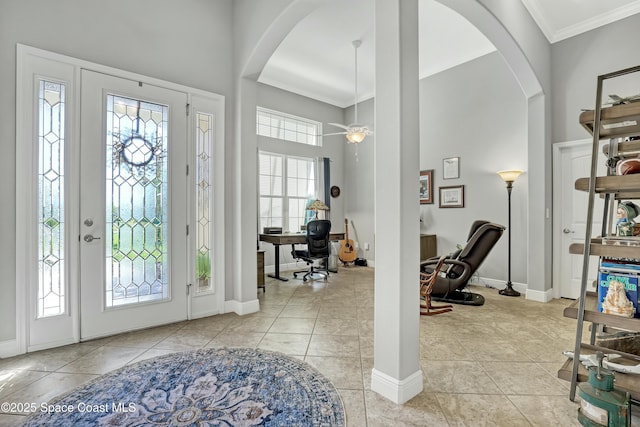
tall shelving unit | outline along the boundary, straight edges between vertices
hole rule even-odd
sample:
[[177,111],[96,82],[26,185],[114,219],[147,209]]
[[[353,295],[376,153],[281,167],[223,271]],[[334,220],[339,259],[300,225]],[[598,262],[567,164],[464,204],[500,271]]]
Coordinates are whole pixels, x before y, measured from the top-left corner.
[[[580,117],[580,122],[593,136],[590,177],[580,178],[575,182],[575,190],[588,192],[588,206],[584,244],[571,244],[570,253],[583,255],[580,297],[574,305],[565,309],[564,316],[576,319],[577,324],[573,359],[568,359],[558,373],[558,377],[571,382],[570,399],[575,400],[577,382],[587,381],[588,375],[579,360],[581,350],[593,352],[598,350],[622,355],[626,359],[636,364],[640,363],[640,356],[605,348],[595,344],[596,330],[600,327],[604,329],[640,331],[640,319],[623,317],[599,312],[597,308],[597,295],[587,292],[589,260],[591,256],[604,256],[618,258],[640,259],[640,246],[608,245],[603,243],[602,237],[591,239],[595,196],[605,198],[601,237],[613,232],[607,230],[608,216],[613,204],[620,200],[640,199],[640,174],[618,176],[612,175],[597,177],[598,152],[601,140],[610,140],[605,152],[609,158],[616,156],[621,158],[636,157],[640,154],[640,141],[621,141],[624,137],[640,136],[640,102],[635,102],[602,108],[603,81],[633,73],[640,72],[640,66],[629,68],[598,76],[595,110],[583,112]],[[640,377],[629,374],[616,373],[615,379],[616,388],[630,392],[633,403],[640,403]],[[592,326],[589,342],[583,342],[584,322],[590,322]]]

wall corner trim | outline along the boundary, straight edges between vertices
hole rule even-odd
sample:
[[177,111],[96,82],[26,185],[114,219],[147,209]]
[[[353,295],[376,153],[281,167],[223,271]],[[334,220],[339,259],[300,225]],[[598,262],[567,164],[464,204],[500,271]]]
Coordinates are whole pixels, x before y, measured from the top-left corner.
[[539,302],[543,302],[545,303],[551,301],[553,298],[553,289],[549,289],[544,291],[542,291],[527,289],[525,294],[527,300],[535,301]]
[[372,369],[371,390],[379,394],[397,404],[403,404],[418,394],[423,390],[423,374],[420,369],[403,380],[398,380],[375,369]]
[[250,301],[245,302],[241,302],[236,300],[225,301],[224,312],[226,313],[230,312],[234,312],[239,315],[243,315],[258,312],[260,309],[259,299],[255,299]]

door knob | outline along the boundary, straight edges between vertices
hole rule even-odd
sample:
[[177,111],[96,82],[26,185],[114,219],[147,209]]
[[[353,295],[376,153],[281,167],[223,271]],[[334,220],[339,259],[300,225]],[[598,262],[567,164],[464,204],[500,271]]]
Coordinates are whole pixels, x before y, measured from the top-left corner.
[[574,233],[574,231],[569,229],[570,228],[564,228],[563,231],[564,234]]
[[93,235],[87,234],[83,237],[83,239],[84,241],[89,243],[93,241],[94,240],[98,240],[102,238],[98,237],[94,237]]
[[84,225],[90,227],[93,225],[93,220],[90,218],[88,218],[84,220]]

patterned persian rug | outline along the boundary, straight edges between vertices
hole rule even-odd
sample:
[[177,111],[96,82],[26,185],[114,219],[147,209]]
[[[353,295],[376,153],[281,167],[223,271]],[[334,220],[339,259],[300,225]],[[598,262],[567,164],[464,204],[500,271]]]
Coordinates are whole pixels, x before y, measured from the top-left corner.
[[298,360],[280,353],[247,348],[222,348],[171,354],[139,362],[111,372],[93,380],[50,402],[37,413],[27,418],[26,426],[237,426],[345,426],[345,420],[343,404],[334,386],[314,368]]

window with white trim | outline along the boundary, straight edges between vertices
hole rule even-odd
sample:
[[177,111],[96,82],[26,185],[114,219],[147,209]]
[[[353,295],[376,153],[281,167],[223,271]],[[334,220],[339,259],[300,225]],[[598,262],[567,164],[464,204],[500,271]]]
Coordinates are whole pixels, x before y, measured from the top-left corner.
[[315,121],[260,107],[257,107],[257,135],[310,145],[315,146],[321,146],[322,122]]
[[259,215],[261,232],[265,227],[282,227],[283,231],[297,232],[301,230],[301,226],[306,224],[310,218],[311,211],[306,211],[306,206],[315,199],[317,191],[317,161],[312,158],[289,156],[275,153],[259,152]]

